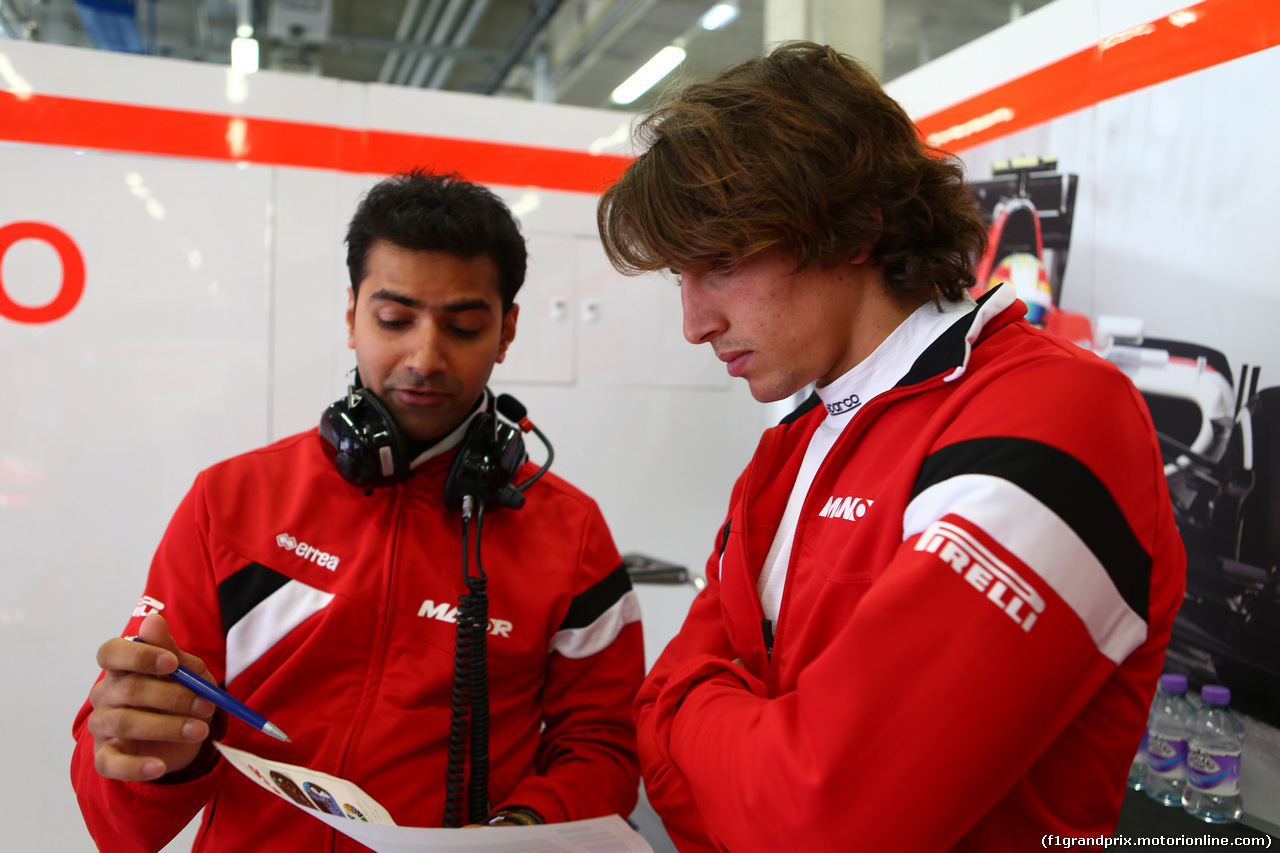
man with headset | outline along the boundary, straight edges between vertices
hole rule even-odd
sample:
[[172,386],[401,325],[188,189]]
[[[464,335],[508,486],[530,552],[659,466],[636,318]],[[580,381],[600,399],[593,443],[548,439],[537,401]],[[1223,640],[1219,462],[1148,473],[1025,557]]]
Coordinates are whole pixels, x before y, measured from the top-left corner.
[[1008,286],[969,298],[984,232],[958,162],[925,145],[905,112],[858,63],[828,47],[793,42],[686,88],[639,125],[645,151],[600,200],[599,223],[609,257],[623,271],[673,269],[679,276],[686,339],[709,345],[760,401],[785,400],[813,383],[817,391],[778,427],[768,430],[734,489],[701,592],[678,635],[655,663],[637,698],[638,743],[647,796],[681,851],[1026,851],[1048,834],[1062,837],[1111,835],[1183,589],[1185,563],[1150,419],[1138,391],[1112,364],[1030,326]]
[[[514,338],[527,249],[513,216],[492,192],[452,176],[413,171],[383,180],[360,203],[348,230],[348,345],[356,351],[357,380],[350,395],[329,408],[320,427],[215,465],[200,474],[169,525],[125,634],[98,651],[101,675],[74,724],[72,779],[90,833],[104,851],[159,850],[203,808],[200,850],[353,850],[360,846],[230,767],[212,746],[215,739],[274,760],[347,778],[384,806],[400,825],[541,824],[617,813],[626,816],[637,801],[638,773],[629,706],[643,673],[642,637],[635,595],[597,505],[577,489],[512,457],[512,428],[498,423],[485,385]],[[221,686],[288,734],[290,742],[274,741],[166,677],[180,664]],[[474,682],[465,682],[461,709],[454,673],[475,673],[486,652],[490,714],[486,731]],[[461,782],[485,778],[479,768],[487,753],[489,784],[467,790],[467,817],[460,817]],[[488,608],[468,611],[478,577],[487,576]],[[468,460],[511,459],[512,464],[470,471]],[[468,761],[458,733],[482,744]],[[469,640],[460,640],[458,623],[470,625]]]

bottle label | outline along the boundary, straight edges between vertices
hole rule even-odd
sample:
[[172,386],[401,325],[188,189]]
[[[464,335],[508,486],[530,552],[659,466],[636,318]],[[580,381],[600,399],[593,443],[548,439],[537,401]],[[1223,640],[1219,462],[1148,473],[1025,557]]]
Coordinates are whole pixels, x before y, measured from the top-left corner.
[[1195,749],[1191,749],[1187,758],[1187,770],[1188,784],[1198,790],[1215,796],[1234,795],[1239,792],[1240,760],[1240,753],[1218,754]]
[[1149,771],[1158,776],[1174,779],[1180,779],[1186,777],[1186,760],[1188,752],[1188,745],[1186,740],[1168,740],[1156,734],[1149,734],[1147,748]]

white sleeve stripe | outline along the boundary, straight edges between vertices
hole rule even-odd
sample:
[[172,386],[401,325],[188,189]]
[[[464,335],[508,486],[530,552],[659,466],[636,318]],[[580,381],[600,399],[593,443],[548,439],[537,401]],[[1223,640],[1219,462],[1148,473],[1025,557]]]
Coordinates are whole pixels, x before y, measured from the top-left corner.
[[1101,654],[1118,664],[1147,639],[1147,624],[1123,599],[1102,564],[1074,531],[1044,504],[1006,479],[989,475],[958,475],[931,486],[910,502],[903,518],[903,541],[922,532],[932,523],[952,513],[964,518],[993,538],[1044,581],[1061,597],[1082,621]]
[[639,599],[635,592],[629,590],[588,626],[560,630],[553,636],[549,650],[571,659],[579,659],[591,656],[607,648],[618,636],[626,625],[640,621],[641,615]]
[[231,628],[226,638],[226,666],[225,683],[230,683],[277,643],[309,617],[323,610],[335,596],[295,580],[291,580],[254,607]]

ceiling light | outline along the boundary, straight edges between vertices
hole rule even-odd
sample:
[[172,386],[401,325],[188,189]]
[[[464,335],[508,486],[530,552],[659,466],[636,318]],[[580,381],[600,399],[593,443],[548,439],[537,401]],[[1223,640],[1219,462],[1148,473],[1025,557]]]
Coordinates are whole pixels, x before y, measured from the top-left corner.
[[615,104],[630,104],[661,80],[686,58],[686,50],[670,44],[661,50],[612,92],[611,99]]
[[250,74],[256,72],[259,67],[259,47],[257,39],[238,37],[232,40],[231,49],[231,63],[233,70],[243,74]]
[[738,17],[739,13],[737,3],[721,2],[713,6],[700,18],[699,23],[704,30],[716,30],[730,23]]

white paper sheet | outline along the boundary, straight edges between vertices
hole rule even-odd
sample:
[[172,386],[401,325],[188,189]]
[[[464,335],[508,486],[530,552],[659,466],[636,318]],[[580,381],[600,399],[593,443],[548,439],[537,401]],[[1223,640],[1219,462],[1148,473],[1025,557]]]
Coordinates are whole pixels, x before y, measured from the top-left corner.
[[390,814],[375,800],[349,781],[303,767],[269,760],[219,743],[214,744],[231,765],[277,796],[379,853],[540,853],[652,853],[652,847],[618,815],[582,821],[527,827],[490,827],[471,829],[405,827],[396,825]]

